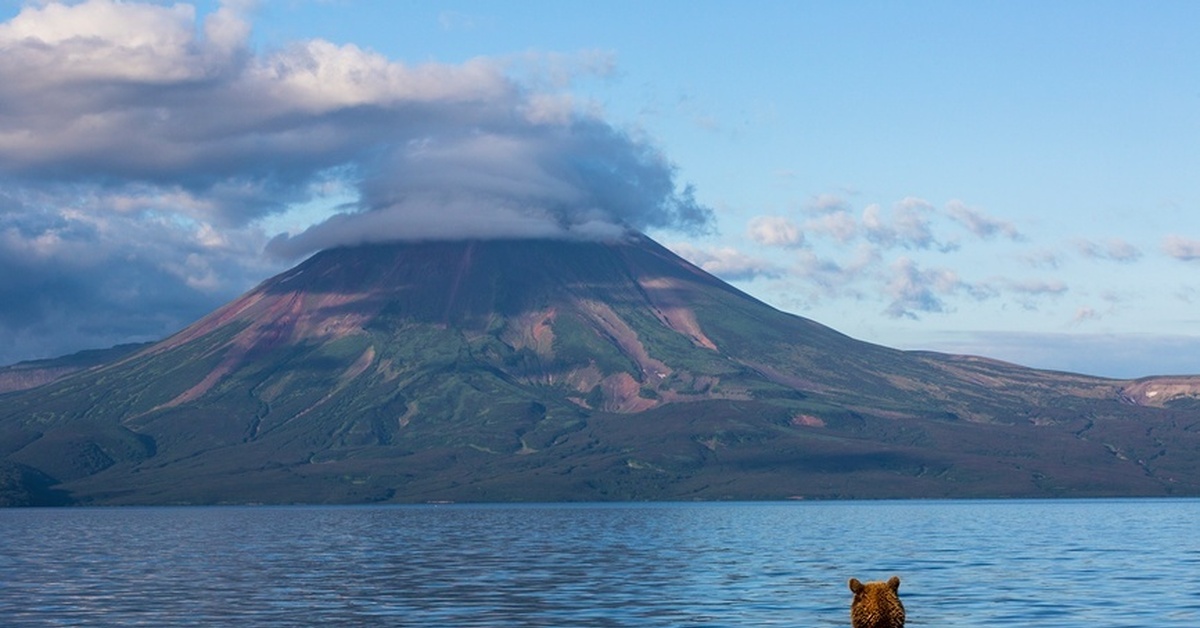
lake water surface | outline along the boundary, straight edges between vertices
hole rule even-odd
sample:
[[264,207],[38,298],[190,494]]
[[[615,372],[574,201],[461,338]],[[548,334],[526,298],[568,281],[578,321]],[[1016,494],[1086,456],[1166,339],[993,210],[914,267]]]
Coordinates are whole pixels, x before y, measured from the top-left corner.
[[391,507],[253,507],[0,510],[0,625],[235,625],[290,626],[321,624],[435,626],[849,626],[847,578],[876,580],[899,574],[910,627],[1200,627],[1200,500],[1083,501],[1015,501],[395,506]]

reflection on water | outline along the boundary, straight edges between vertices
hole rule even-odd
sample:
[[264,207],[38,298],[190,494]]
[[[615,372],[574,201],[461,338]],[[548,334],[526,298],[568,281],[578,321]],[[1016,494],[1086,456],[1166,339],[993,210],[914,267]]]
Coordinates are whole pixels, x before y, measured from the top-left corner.
[[848,626],[848,578],[879,579],[898,573],[911,626],[1043,626],[1047,627],[1200,626],[1200,543],[1195,532],[1200,500],[1012,502],[843,502],[839,503],[195,508],[0,510],[0,625],[153,625],[176,624],[306,625],[336,622],[355,625],[550,626]]

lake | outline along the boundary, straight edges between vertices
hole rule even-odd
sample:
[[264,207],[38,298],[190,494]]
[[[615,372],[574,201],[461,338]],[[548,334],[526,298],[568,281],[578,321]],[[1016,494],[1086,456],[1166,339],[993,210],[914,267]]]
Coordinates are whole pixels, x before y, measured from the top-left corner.
[[1200,500],[968,501],[367,506],[361,507],[257,507],[0,509],[0,625],[235,625],[286,626],[324,624],[413,626],[849,626],[849,577],[875,581],[899,574],[910,627],[1200,627]]

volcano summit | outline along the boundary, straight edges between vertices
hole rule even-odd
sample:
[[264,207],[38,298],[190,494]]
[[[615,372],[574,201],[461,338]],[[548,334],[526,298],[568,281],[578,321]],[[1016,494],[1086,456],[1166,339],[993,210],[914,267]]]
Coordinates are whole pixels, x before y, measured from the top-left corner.
[[1122,381],[1030,369],[981,358],[895,350],[855,340],[814,322],[775,310],[709,275],[642,235],[613,242],[513,240],[376,244],[322,251],[171,337],[30,389],[0,395],[0,500],[7,504],[308,503],[471,501],[1061,496],[1200,494],[1200,433],[1195,378]]

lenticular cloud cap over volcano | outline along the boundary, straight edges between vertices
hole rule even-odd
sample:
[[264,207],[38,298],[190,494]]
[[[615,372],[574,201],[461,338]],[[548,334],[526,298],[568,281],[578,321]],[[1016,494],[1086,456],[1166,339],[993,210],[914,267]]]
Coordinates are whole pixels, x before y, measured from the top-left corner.
[[690,189],[675,190],[672,166],[654,149],[594,119],[576,119],[567,124],[518,126],[494,134],[478,130],[428,137],[397,147],[365,174],[360,187],[361,207],[338,215],[295,236],[281,236],[272,241],[268,251],[283,256],[294,256],[331,246],[393,240],[525,238],[610,239],[630,229],[673,228],[695,231],[707,227],[712,212],[694,201]]

